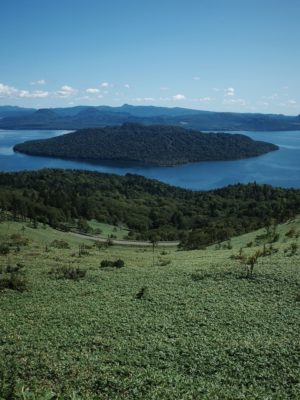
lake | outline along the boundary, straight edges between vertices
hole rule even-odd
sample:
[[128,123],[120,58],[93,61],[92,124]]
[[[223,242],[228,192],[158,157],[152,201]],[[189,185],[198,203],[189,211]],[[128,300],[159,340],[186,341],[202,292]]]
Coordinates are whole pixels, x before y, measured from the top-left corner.
[[233,161],[215,161],[185,164],[173,167],[163,167],[139,165],[134,165],[126,163],[99,163],[99,164],[46,157],[31,156],[13,152],[14,144],[29,140],[53,137],[67,132],[65,131],[56,131],[34,130],[20,131],[0,130],[0,171],[34,170],[44,168],[66,168],[91,170],[122,175],[129,173],[142,175],[146,177],[156,179],[177,186],[197,190],[207,190],[222,187],[230,184],[251,182],[266,183],[276,186],[300,188],[300,131],[262,132],[239,132],[247,135],[254,139],[267,141],[278,145],[281,149],[258,157]]

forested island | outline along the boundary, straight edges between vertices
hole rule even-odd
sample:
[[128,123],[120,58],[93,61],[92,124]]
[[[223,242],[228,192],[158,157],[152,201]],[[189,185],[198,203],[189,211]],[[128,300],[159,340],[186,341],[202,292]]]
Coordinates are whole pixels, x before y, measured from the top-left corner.
[[115,225],[121,224],[129,229],[129,238],[140,240],[180,240],[185,248],[197,248],[228,239],[236,235],[270,225],[272,221],[282,222],[300,213],[300,189],[285,189],[253,183],[245,185],[239,184],[207,192],[194,192],[135,175],[120,176],[95,172],[74,170],[46,169],[45,170],[11,173],[0,173],[0,210],[11,212],[15,219],[37,221],[65,230],[75,220],[95,220]]
[[133,162],[163,166],[169,166],[192,162],[241,159],[260,155],[278,149],[276,145],[270,143],[254,140],[244,135],[238,134],[214,133],[204,133],[173,126],[156,125],[148,126],[130,123],[119,126],[85,129],[48,139],[29,141],[15,145],[14,150],[32,155],[56,157],[79,160]]

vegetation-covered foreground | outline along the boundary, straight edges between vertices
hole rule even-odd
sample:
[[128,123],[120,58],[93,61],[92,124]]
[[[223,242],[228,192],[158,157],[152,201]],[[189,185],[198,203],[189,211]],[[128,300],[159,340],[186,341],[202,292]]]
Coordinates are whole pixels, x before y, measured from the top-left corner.
[[[0,306],[0,399],[7,399],[138,399],[300,399],[299,343],[300,301],[300,288],[298,236],[300,225],[299,219],[280,226],[270,237],[264,230],[235,238],[228,242],[204,250],[184,251],[157,248],[151,249],[110,246],[101,247],[47,227],[34,228],[14,222],[1,222],[0,227],[1,245]],[[246,262],[259,248],[261,252],[255,263],[252,278],[246,279]],[[3,288],[8,283],[12,284],[12,288]]]

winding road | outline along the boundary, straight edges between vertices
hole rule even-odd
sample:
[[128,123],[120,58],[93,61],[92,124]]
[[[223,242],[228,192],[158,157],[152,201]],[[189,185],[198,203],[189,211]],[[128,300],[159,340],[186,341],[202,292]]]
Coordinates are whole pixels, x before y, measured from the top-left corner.
[[[142,241],[126,240],[114,239],[110,239],[112,243],[117,245],[132,246],[151,247],[152,243],[149,241]],[[75,232],[70,232],[68,233],[74,236],[92,240],[97,241],[102,243],[106,243],[108,239],[90,235],[77,233]],[[179,245],[179,241],[158,241],[156,246],[163,247],[172,247],[177,246]]]

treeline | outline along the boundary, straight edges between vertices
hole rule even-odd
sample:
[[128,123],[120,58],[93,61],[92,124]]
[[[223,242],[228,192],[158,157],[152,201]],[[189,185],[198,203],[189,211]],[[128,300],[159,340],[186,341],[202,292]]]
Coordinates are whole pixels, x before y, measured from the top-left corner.
[[59,228],[79,218],[92,219],[111,224],[126,224],[130,230],[129,237],[146,240],[181,240],[183,247],[196,248],[228,239],[233,236],[268,225],[272,219],[282,222],[300,212],[300,190],[276,188],[270,186],[253,183],[245,185],[239,184],[208,192],[195,192],[167,185],[158,181],[135,175],[118,176],[87,171],[51,169],[39,171],[10,173],[0,173],[0,210],[11,212],[14,218],[19,219],[29,218]]
[[130,123],[119,126],[81,130],[49,139],[35,140],[15,145],[14,150],[34,155],[98,161],[104,160],[115,161],[137,162],[156,165],[172,165],[191,162],[203,161],[239,159],[256,156],[279,149],[276,145],[260,141],[256,141],[244,135],[238,134],[214,133],[203,133],[172,126],[147,126]]

